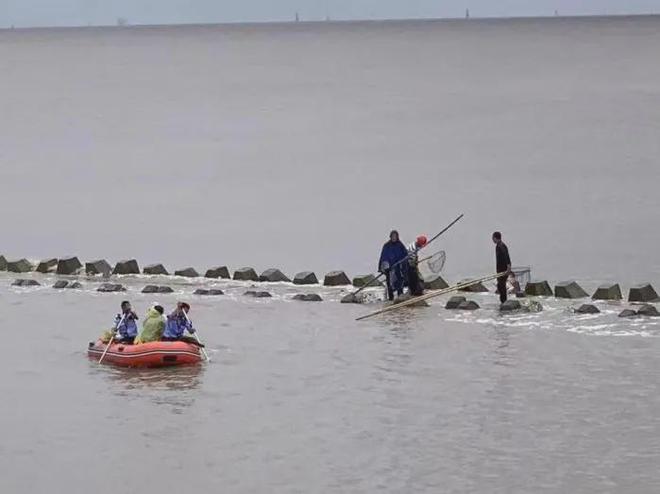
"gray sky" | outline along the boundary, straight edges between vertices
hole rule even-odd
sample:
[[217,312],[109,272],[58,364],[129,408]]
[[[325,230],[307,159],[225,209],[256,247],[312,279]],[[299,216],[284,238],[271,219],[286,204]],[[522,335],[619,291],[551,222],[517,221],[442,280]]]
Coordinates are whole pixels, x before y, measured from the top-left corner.
[[660,13],[660,0],[0,0],[0,26],[5,27],[86,25],[114,24],[119,16],[127,18],[131,24],[243,22],[256,21],[280,21],[291,20],[298,11],[302,20],[322,20],[327,15],[333,19],[365,19],[463,17],[466,8],[470,8],[471,16],[527,16],[552,15],[556,9],[563,15]]

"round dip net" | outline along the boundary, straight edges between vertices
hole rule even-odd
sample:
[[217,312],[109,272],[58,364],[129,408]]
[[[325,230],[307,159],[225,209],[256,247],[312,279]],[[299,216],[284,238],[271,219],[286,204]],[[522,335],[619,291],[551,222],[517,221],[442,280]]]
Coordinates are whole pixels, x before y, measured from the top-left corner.
[[439,274],[444,267],[446,259],[446,252],[441,250],[430,256],[425,257],[421,257],[418,264],[419,269],[422,276],[432,274]]

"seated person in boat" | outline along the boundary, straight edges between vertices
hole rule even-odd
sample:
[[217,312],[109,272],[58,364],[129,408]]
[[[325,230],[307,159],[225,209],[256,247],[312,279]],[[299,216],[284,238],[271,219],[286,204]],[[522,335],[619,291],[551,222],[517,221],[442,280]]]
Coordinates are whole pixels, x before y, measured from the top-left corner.
[[176,309],[172,313],[167,316],[167,320],[165,324],[165,327],[161,341],[169,341],[186,340],[183,332],[187,330],[192,335],[195,331],[192,326],[192,323],[187,315],[190,309],[190,305],[184,302],[179,302]]
[[137,314],[133,311],[131,304],[127,301],[123,301],[121,304],[121,313],[116,315],[115,322],[115,335],[114,339],[116,343],[132,344],[138,333],[137,322],[138,318]]
[[156,304],[148,310],[147,314],[143,322],[143,326],[142,330],[134,342],[136,344],[147,343],[156,341],[160,341],[163,335],[165,327],[164,308],[161,306]]
[[419,296],[424,294],[424,284],[418,268],[418,251],[427,244],[427,237],[422,235],[417,237],[416,241],[408,247],[408,280],[409,294],[412,296]]

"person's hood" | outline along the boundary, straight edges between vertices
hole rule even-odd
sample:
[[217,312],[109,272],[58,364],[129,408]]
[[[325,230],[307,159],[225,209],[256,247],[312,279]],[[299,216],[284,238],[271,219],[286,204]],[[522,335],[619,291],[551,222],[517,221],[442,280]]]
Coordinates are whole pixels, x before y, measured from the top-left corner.
[[146,317],[149,318],[159,318],[163,316],[153,307],[147,311],[147,313]]

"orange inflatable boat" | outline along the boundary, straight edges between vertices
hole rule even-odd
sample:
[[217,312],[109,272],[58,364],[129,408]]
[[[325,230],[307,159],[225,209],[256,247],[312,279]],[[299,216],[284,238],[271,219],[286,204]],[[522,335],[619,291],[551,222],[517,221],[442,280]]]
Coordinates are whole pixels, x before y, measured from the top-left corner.
[[[199,347],[182,341],[158,341],[134,345],[127,345],[120,343],[113,343],[103,359],[103,363],[107,363],[127,367],[158,367],[201,363],[203,357]],[[99,360],[106,348],[106,344],[99,340],[95,343],[90,342],[88,349],[88,357]]]

